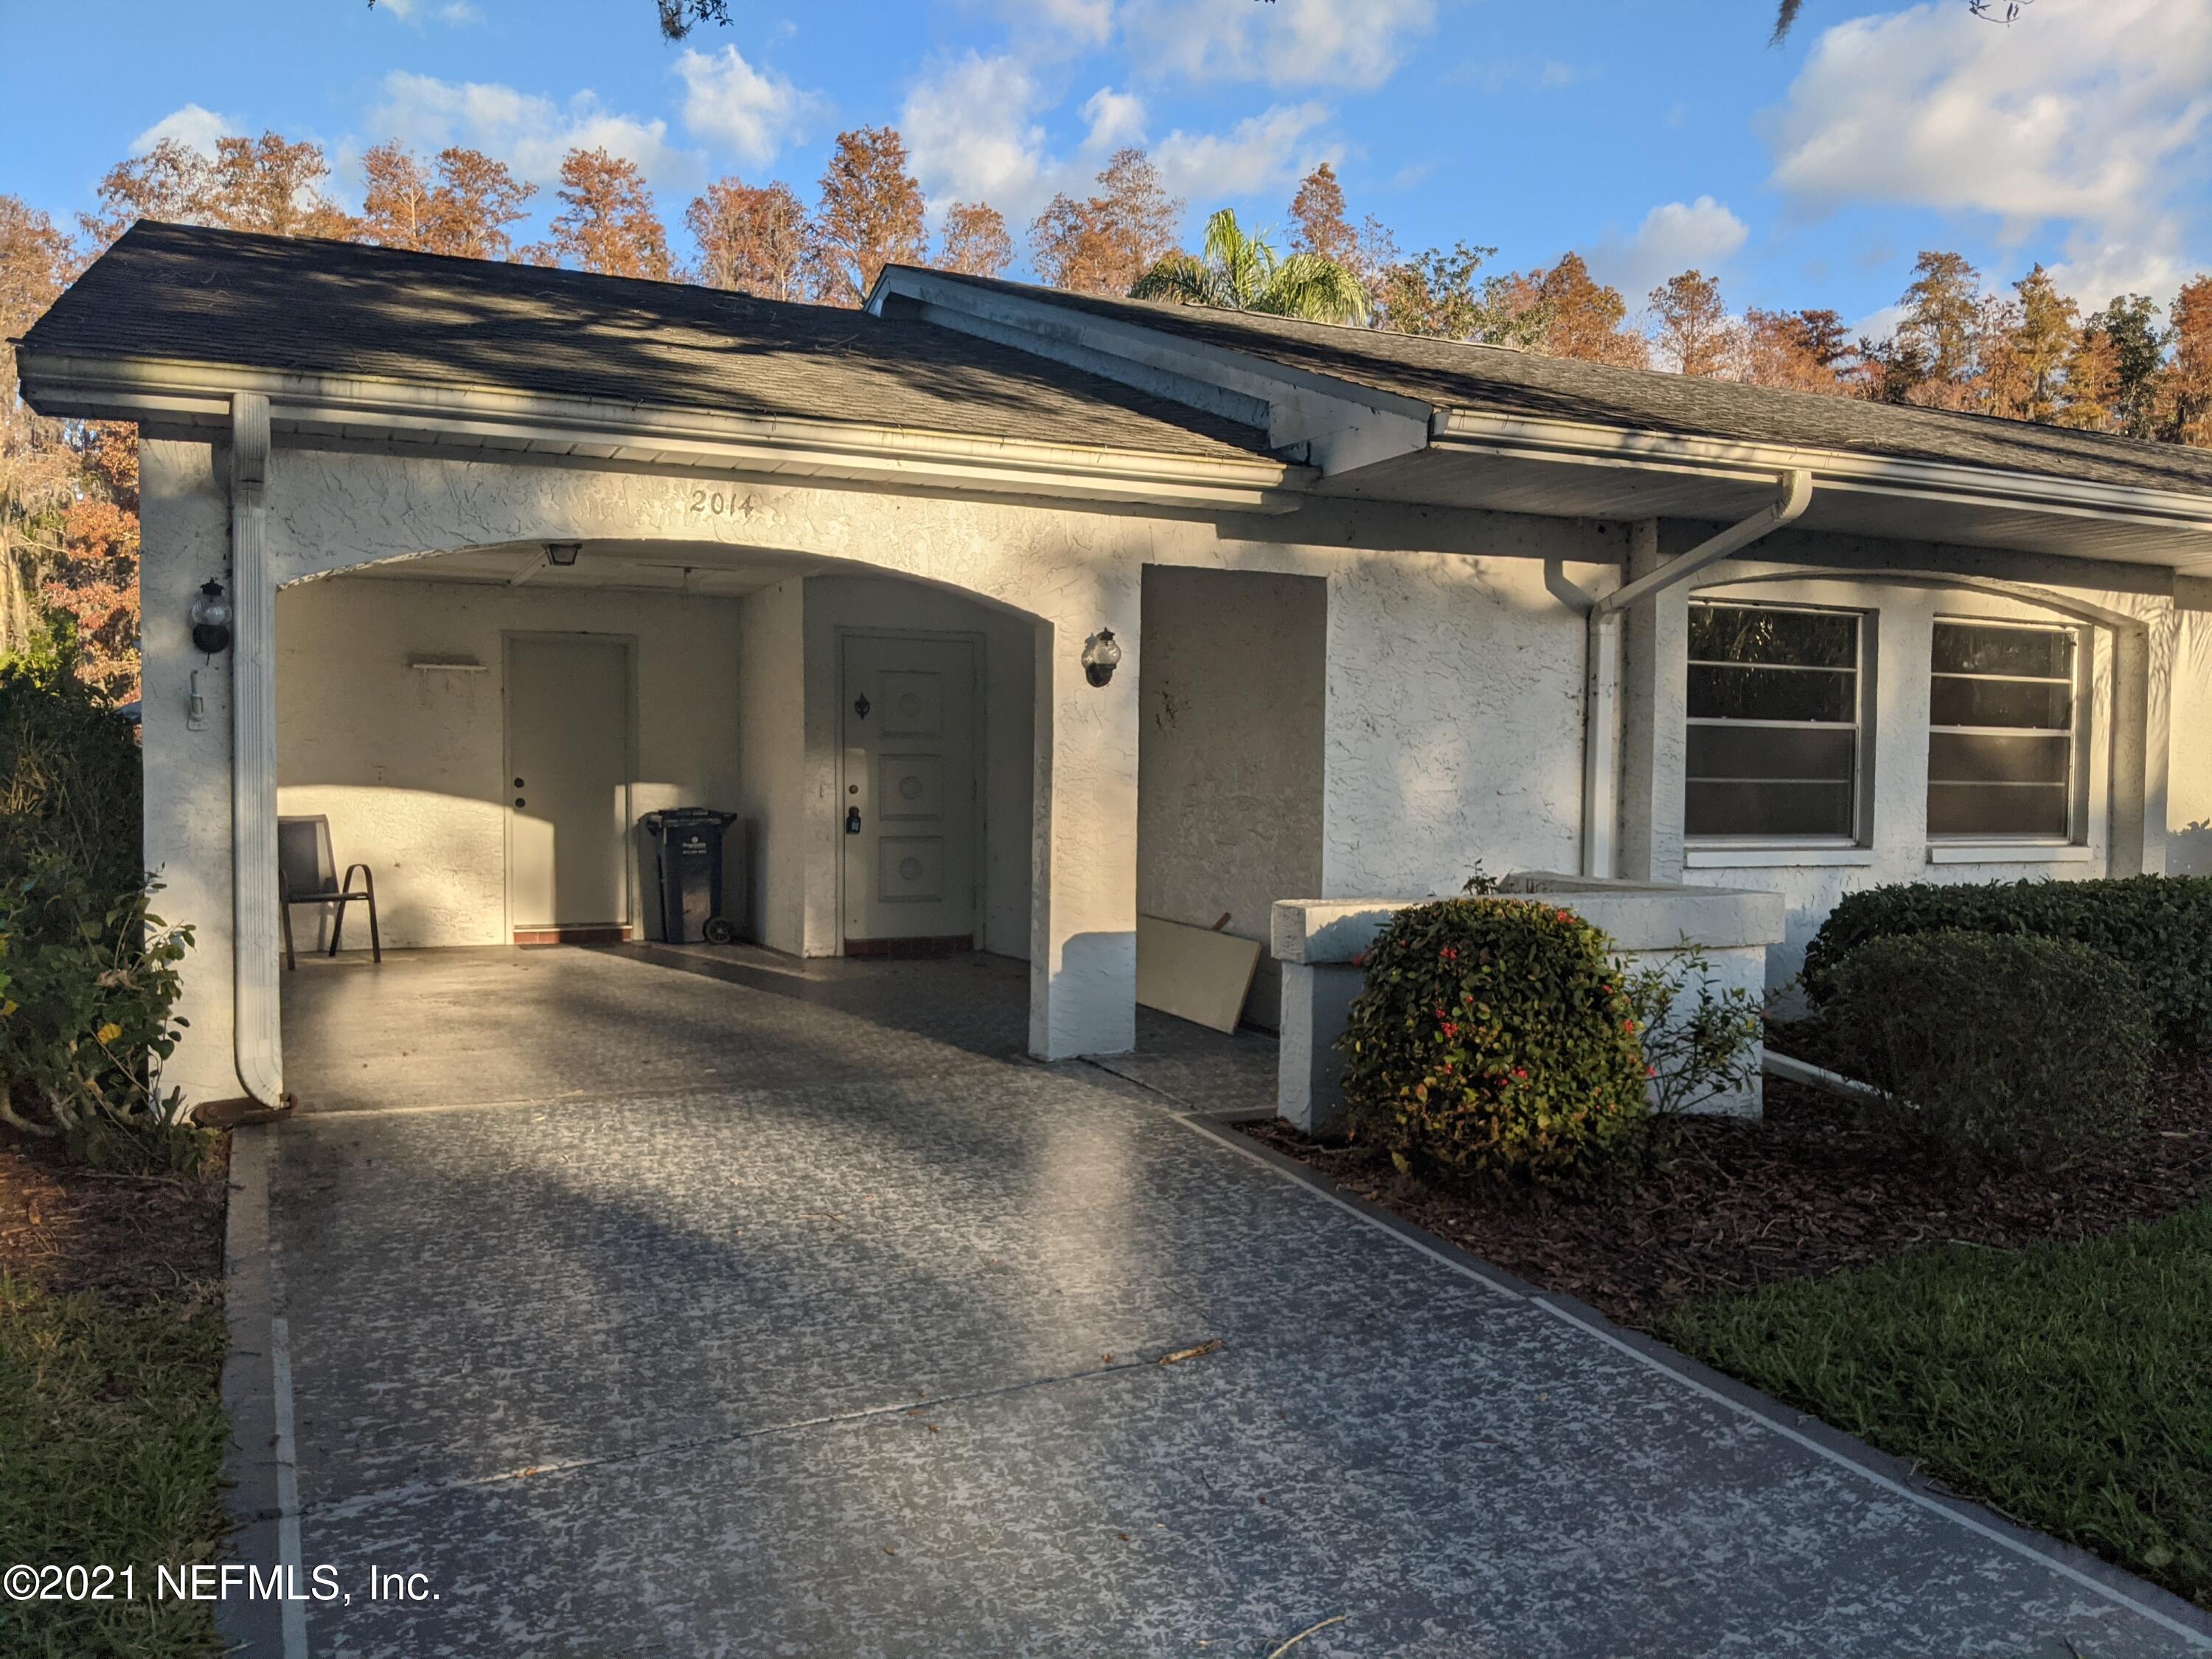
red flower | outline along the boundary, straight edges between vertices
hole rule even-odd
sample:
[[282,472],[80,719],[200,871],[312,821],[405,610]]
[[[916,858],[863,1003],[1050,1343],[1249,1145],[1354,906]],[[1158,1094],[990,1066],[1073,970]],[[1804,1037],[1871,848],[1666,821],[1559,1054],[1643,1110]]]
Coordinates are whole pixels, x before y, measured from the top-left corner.
[[1656,1065],[1647,1064],[1647,1077],[1656,1078]]

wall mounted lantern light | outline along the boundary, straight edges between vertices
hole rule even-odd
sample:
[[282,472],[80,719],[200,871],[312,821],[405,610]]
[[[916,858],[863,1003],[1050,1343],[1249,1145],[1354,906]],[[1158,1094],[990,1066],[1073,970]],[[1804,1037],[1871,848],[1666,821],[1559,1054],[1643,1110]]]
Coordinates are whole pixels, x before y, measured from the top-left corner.
[[580,552],[580,543],[545,543],[544,550],[548,563],[557,568],[568,568],[576,564]]
[[189,611],[194,645],[205,654],[212,657],[228,649],[232,642],[233,605],[220,581],[210,579],[202,586]]
[[1102,688],[1109,682],[1122,657],[1122,651],[1110,629],[1102,627],[1087,642],[1080,658],[1089,684]]

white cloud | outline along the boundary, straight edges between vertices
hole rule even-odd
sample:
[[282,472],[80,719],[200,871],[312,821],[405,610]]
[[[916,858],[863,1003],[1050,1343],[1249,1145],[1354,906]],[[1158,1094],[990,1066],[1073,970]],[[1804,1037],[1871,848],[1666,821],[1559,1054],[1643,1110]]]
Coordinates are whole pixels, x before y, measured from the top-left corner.
[[2086,270],[2156,271],[2177,256],[2181,229],[2167,210],[2176,193],[2202,179],[2201,148],[2212,118],[2212,8],[2200,0],[2094,0],[2093,3],[2039,5],[2012,27],[1990,27],[1958,5],[1929,3],[1839,24],[1821,36],[1782,106],[1764,118],[1763,131],[1774,156],[1773,181],[1802,208],[1875,201],[1993,216],[2014,241],[2046,220],[2073,221],[2081,228],[2078,261]]
[[132,141],[129,152],[134,155],[144,155],[165,140],[173,140],[210,158],[214,155],[217,138],[240,135],[245,128],[231,118],[214,112],[196,103],[188,103],[157,121]]
[[570,149],[601,149],[635,162],[655,182],[687,182],[699,173],[697,156],[670,146],[664,119],[644,120],[605,109],[591,92],[579,92],[564,105],[498,83],[454,83],[404,71],[393,71],[383,82],[383,100],[369,117],[378,137],[393,137],[415,148],[429,150],[463,143],[507,162],[519,176],[542,185],[556,179],[562,159]]
[[1426,32],[1435,19],[1434,0],[1286,0],[1257,7],[1247,0],[1130,0],[1121,22],[1133,61],[1196,81],[1259,80],[1277,87],[1315,85],[1340,89],[1370,90],[1388,80],[1401,61],[1408,38]]
[[1048,57],[1068,56],[1104,46],[1110,38],[1114,22],[1115,0],[1000,0],[996,9],[1031,46]]
[[732,46],[713,56],[686,49],[675,67],[686,89],[682,118],[692,135],[720,142],[748,166],[766,167],[821,106],[819,99],[799,89],[787,77],[753,67]]
[[1046,104],[1043,94],[1025,64],[1012,56],[982,57],[972,52],[940,65],[910,89],[898,120],[916,175],[933,198],[988,202],[1006,215],[1010,224],[1026,222],[1050,196],[1061,166],[1047,157],[1045,132],[1036,118]]
[[421,0],[372,0],[374,9],[384,11],[402,21],[418,26],[424,16],[434,16],[440,22],[457,26],[482,21],[482,14],[467,0],[445,0],[441,3],[426,7]]
[[1210,210],[1224,197],[1248,196],[1285,187],[1323,161],[1341,161],[1341,146],[1312,143],[1308,136],[1329,118],[1327,106],[1311,101],[1294,106],[1277,106],[1240,122],[1225,135],[1172,131],[1156,149],[1153,155],[1171,191],[1188,198],[1200,214]]
[[1087,155],[1102,155],[1121,147],[1142,143],[1145,135],[1146,110],[1142,100],[1134,94],[1102,87],[1083,105],[1081,112],[1089,126],[1081,148]]
[[1675,202],[1652,208],[1633,234],[1626,238],[1607,237],[1592,250],[1589,261],[1595,276],[1620,288],[1631,306],[1638,305],[1648,292],[1668,277],[1694,267],[1709,275],[1744,245],[1749,232],[1744,222],[1711,196],[1705,195],[1688,204]]

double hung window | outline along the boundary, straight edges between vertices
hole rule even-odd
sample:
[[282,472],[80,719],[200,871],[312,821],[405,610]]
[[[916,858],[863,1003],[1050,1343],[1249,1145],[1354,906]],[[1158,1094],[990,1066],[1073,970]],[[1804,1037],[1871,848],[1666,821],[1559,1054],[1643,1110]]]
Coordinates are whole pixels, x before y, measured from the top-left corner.
[[1717,602],[1689,605],[1686,830],[1690,837],[1850,842],[1856,840],[1861,709],[1861,617],[1853,612]]
[[2077,642],[2073,630],[2060,627],[1942,619],[1935,623],[1928,788],[1928,827],[1935,837],[2065,839],[2071,834],[2075,737]]

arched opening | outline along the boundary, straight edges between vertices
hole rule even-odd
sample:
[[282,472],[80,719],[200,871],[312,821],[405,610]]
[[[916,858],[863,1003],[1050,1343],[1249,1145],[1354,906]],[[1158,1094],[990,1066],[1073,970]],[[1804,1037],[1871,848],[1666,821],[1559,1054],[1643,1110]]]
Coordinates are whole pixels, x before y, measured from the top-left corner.
[[[281,818],[320,822],[337,864],[370,866],[389,969],[371,993],[366,919],[356,912],[333,957],[328,909],[306,906],[294,915],[300,968],[283,975],[288,1085],[320,1104],[409,1103],[406,1029],[424,1018],[476,1025],[482,1076],[455,1079],[449,1042],[433,1091],[521,1097],[593,1064],[585,1048],[623,1051],[632,1069],[716,1070],[727,1045],[672,973],[852,1008],[971,1050],[1012,1056],[1029,1048],[1037,784],[1041,620],[947,586],[793,551],[671,541],[498,544],[380,562],[290,584],[276,599],[277,796]],[[720,903],[690,912],[662,903],[668,872],[653,816],[697,809],[721,815]],[[363,1073],[362,1023],[391,1034],[372,1084]],[[658,969],[671,1013],[656,1021],[639,971]]]

